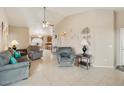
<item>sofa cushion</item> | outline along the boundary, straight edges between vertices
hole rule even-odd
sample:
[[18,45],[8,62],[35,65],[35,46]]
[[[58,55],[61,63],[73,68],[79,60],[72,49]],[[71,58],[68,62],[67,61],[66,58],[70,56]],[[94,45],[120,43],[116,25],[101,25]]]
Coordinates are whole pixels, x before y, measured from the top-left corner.
[[66,58],[62,58],[60,59],[61,63],[64,62],[71,62],[72,60],[72,59],[65,57]]
[[67,57],[65,58],[70,58],[70,54],[69,54],[65,52],[61,53],[60,55],[62,58]]
[[10,51],[3,51],[5,52],[1,52],[0,54],[11,57],[12,55]]

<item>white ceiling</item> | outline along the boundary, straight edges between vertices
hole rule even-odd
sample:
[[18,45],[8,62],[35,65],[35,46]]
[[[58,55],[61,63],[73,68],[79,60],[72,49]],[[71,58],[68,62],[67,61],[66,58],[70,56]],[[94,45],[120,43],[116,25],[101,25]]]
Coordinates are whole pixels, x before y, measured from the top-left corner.
[[[43,17],[43,9],[42,7],[30,8],[32,7],[28,8],[29,7],[25,8],[13,7],[13,8],[8,7],[4,9],[6,10],[5,11],[8,17],[9,23],[11,25],[18,26],[33,27],[31,26],[37,27],[41,26],[42,21]],[[95,8],[89,7],[90,8],[82,7],[47,7],[46,12],[47,19],[51,24],[55,25],[59,22],[64,18],[68,16],[73,15],[78,13],[82,13],[88,11],[90,11],[96,9],[104,9],[119,10],[123,10],[124,8],[97,8],[93,7]]]

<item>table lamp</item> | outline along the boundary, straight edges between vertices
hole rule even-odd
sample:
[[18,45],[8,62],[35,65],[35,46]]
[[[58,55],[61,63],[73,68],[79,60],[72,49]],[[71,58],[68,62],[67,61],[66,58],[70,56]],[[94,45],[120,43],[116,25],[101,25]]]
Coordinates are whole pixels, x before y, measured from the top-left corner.
[[19,46],[19,43],[15,40],[13,40],[10,44],[15,51],[17,47],[18,44]]
[[86,52],[88,49],[88,45],[89,45],[86,39],[83,39],[81,43],[81,44],[83,47],[82,48],[84,57],[85,55],[86,57]]

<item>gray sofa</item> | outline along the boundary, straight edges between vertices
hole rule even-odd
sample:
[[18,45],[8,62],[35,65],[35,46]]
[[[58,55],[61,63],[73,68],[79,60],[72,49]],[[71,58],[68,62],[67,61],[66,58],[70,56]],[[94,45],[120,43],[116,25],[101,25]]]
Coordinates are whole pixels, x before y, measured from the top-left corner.
[[3,51],[5,52],[1,52],[0,55],[0,85],[8,85],[12,83],[20,80],[27,79],[29,76],[29,62],[25,60],[26,61],[21,60],[23,59],[21,58],[20,62],[19,62],[15,64],[10,64],[9,61],[9,57],[12,55],[8,52],[10,51]]
[[75,54],[72,48],[70,47],[58,47],[57,52],[57,58],[60,65],[61,66],[72,66],[75,60]]
[[27,49],[28,57],[32,60],[40,59],[43,55],[43,50],[40,50],[40,47],[35,45],[33,46],[29,46]]

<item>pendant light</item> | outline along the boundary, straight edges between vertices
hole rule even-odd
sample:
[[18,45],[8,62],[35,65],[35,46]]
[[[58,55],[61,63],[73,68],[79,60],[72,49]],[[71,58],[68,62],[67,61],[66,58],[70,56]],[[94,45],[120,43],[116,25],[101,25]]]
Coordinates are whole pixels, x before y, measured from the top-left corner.
[[46,19],[46,7],[43,7],[44,11],[44,16],[42,24],[43,24],[43,28],[45,28],[49,26],[49,24],[47,20]]
[[43,7],[44,13],[44,17],[42,23],[43,28],[46,28],[50,26],[53,27],[55,25],[50,24],[46,19],[46,7]]

